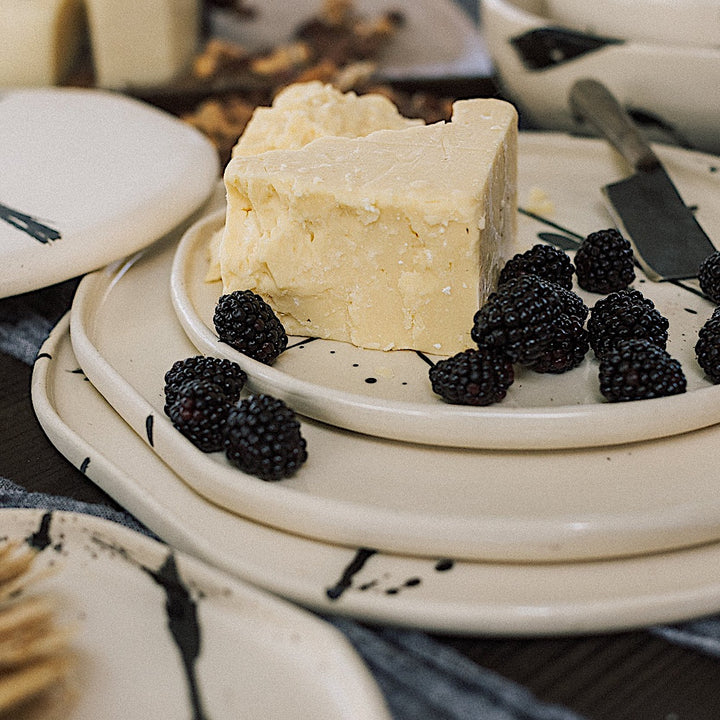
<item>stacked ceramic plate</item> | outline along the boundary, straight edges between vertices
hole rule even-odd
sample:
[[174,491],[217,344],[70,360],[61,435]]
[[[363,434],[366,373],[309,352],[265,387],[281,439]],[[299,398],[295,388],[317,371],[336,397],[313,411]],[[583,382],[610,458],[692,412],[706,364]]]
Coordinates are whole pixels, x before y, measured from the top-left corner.
[[[33,399],[39,417],[52,441],[78,467],[170,544],[252,583],[314,610],[443,631],[521,634],[592,631],[679,619],[720,609],[720,583],[709,570],[720,558],[720,515],[716,471],[719,460],[720,389],[705,380],[694,359],[694,337],[713,309],[692,283],[651,283],[640,276],[635,283],[670,320],[669,351],[684,364],[689,392],[669,398],[611,405],[599,396],[595,359],[560,377],[520,372],[505,402],[485,409],[446,405],[429,390],[427,360],[416,353],[370,351],[335,342],[295,337],[273,367],[262,366],[217,341],[210,318],[221,286],[206,281],[208,240],[223,223],[224,194],[221,186],[205,207],[141,252],[88,275],[80,285],[70,314],[50,336],[34,370]],[[300,413],[310,459],[293,478],[269,484],[229,466],[222,454],[201,454],[173,428],[163,412],[164,373],[176,360],[200,353],[230,357],[248,370],[251,392],[262,390],[283,398]],[[571,247],[590,232],[609,225],[598,188],[623,175],[610,148],[600,141],[542,133],[520,135],[519,249],[544,241]],[[710,155],[659,147],[660,156],[710,236],[720,236],[717,163]]]
[[500,79],[509,97],[519,105],[530,123],[539,128],[587,131],[570,114],[567,101],[568,92],[575,80],[586,76],[601,80],[654,139],[691,147],[713,153],[720,153],[720,134],[717,129],[717,109],[720,105],[720,3],[716,0],[692,0],[680,3],[672,0],[611,0],[605,3],[586,0],[480,0],[481,24]]
[[[187,527],[185,541],[159,522],[169,500],[175,511],[193,513],[192,502],[181,510],[162,489],[164,479],[186,488],[130,429],[96,390],[75,373],[78,363],[71,351],[67,319],[54,330],[38,357],[33,377],[33,400],[39,418],[58,447],[123,504],[139,512],[165,541],[178,540],[174,549],[115,523],[81,514],[12,509],[0,510],[4,541],[33,546],[33,583],[23,587],[23,597],[46,595],[55,600],[59,627],[72,629],[71,649],[76,660],[63,717],[81,720],[94,718],[197,717],[277,717],[389,719],[384,700],[362,661],[339,631],[296,607],[264,593],[235,578],[181,551],[207,557],[199,548],[207,539]],[[118,95],[87,90],[38,89],[10,91],[0,96],[0,154],[4,171],[0,177],[0,231],[2,295],[14,295],[95,270],[82,285],[89,289],[97,278],[118,278],[157,253],[151,246],[161,236],[175,237],[203,210],[218,184],[217,151],[202,135],[177,119]],[[137,352],[139,321],[152,317],[160,329],[151,342],[164,345],[164,325],[172,332],[174,318],[158,308],[150,292],[141,311],[127,303],[126,334],[128,358]],[[107,391],[105,378],[114,371],[101,355],[87,363],[98,371],[98,384]],[[162,271],[155,279],[166,298],[170,288]],[[222,521],[209,520],[214,532],[221,532]],[[120,394],[132,397],[132,385],[123,385]],[[90,426],[100,434],[96,439],[86,433]],[[172,352],[186,352],[183,343]],[[90,327],[77,330],[80,338]]]

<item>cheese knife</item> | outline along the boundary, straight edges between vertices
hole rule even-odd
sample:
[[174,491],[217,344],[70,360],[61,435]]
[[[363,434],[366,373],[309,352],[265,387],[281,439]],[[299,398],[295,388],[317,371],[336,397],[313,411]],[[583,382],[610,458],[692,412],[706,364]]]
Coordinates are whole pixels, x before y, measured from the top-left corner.
[[575,82],[570,91],[569,102],[573,114],[589,123],[614,146],[635,172],[630,177],[605,186],[602,191],[611,214],[619,229],[633,245],[637,259],[649,278],[656,281],[696,277],[700,263],[716,249],[698,222],[692,211],[684,202],[660,161],[629,116],[609,90],[601,82],[591,79],[582,79]]

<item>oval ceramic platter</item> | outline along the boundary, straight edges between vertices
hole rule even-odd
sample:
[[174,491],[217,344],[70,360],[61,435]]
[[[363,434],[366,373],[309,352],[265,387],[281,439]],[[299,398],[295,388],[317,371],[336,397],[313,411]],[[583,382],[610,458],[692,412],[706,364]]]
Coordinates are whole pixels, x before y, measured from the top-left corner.
[[[239,515],[290,532],[335,543],[424,556],[523,561],[550,561],[635,554],[679,547],[720,538],[720,497],[717,492],[716,469],[719,459],[712,433],[686,433],[648,442],[582,449],[511,451],[467,449],[405,443],[351,432],[305,418],[302,431],[308,442],[309,460],[294,477],[278,483],[265,483],[230,466],[221,453],[202,454],[174,429],[163,411],[164,374],[174,361],[197,353],[174,314],[169,285],[178,232],[130,260],[85,277],[78,289],[72,309],[72,343],[81,367],[98,390],[148,445],[199,494]],[[560,142],[547,137],[542,145],[549,156],[557,156]],[[572,147],[598,151],[602,146],[580,142]],[[622,423],[625,407],[609,406]],[[689,292],[687,303],[706,302]],[[296,353],[311,352],[313,342]],[[693,394],[714,391],[709,385]],[[584,378],[587,371],[579,368],[575,375]],[[531,221],[540,232],[547,226]],[[671,412],[658,402],[658,412]]]
[[22,293],[75,277],[95,269],[148,245],[192,214],[209,196],[219,176],[217,153],[208,140],[192,127],[161,111],[118,94],[94,90],[59,88],[6,90],[0,93],[0,261],[0,297]]
[[390,720],[383,701],[366,667],[339,632],[317,618],[182,553],[110,521],[79,514],[56,511],[2,509],[0,515],[3,543],[11,541],[36,551],[27,582],[16,599],[45,595],[55,606],[56,626],[73,630],[70,647],[77,659],[68,681],[62,717],[71,720],[143,720],[154,717],[170,720],[238,718],[306,718]]
[[[608,445],[655,438],[692,430],[720,421],[720,386],[713,386],[704,376],[695,359],[694,346],[699,329],[712,312],[713,305],[681,284],[651,283],[639,275],[634,285],[650,298],[670,322],[669,352],[682,362],[688,381],[687,394],[633,403],[607,404],[599,392],[598,365],[591,351],[581,366],[563,375],[540,374],[521,369],[503,402],[482,408],[446,404],[432,392],[428,377],[428,363],[438,359],[407,351],[386,352],[359,349],[345,343],[291,337],[288,348],[271,367],[249,359],[218,340],[212,324],[212,314],[222,288],[220,283],[206,283],[208,239],[223,223],[221,211],[199,223],[188,232],[178,250],[172,276],[172,302],[189,337],[203,353],[232,358],[247,370],[254,388],[280,396],[303,415],[355,431],[404,441],[469,448],[524,450]],[[548,134],[520,134],[519,203],[527,210],[542,192],[544,199],[537,218],[520,215],[518,249],[525,249],[553,232],[553,241],[570,244],[589,233],[612,225],[601,202],[600,187],[623,174],[622,167],[606,143]],[[720,240],[720,159],[665,147],[661,153],[689,204],[698,205],[697,216],[709,234]],[[580,292],[589,307],[602,296]]]
[[[84,375],[72,350],[66,316],[52,332],[38,356],[32,379],[32,402],[46,434],[69,461],[172,546],[202,559],[253,584],[317,611],[433,631],[530,636],[535,635],[610,631],[698,617],[720,611],[720,581],[715,570],[720,562],[720,544],[715,543],[673,552],[629,558],[566,563],[530,563],[468,562],[437,554],[422,558],[374,551],[373,547],[348,547],[316,541],[242,518],[204,499],[167,466],[110,406]],[[717,430],[702,430],[697,439],[708,446],[718,443]],[[609,466],[618,458],[608,457]]]

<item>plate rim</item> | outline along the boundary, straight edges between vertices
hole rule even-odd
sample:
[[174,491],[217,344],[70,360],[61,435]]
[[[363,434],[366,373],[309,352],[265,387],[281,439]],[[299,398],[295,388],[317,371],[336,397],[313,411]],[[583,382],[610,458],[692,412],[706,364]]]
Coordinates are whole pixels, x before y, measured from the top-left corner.
[[[703,590],[687,591],[662,571],[663,563],[677,561],[684,566],[684,558],[707,557],[707,566],[715,566],[720,558],[720,541],[687,549],[631,558],[594,562],[560,563],[534,565],[456,561],[456,566],[463,574],[459,591],[461,601],[448,605],[447,601],[421,599],[398,605],[399,595],[385,596],[359,592],[346,594],[330,603],[325,594],[307,586],[284,583],[276,569],[269,570],[266,561],[238,567],[238,554],[248,550],[245,535],[239,550],[219,548],[219,544],[193,533],[185,514],[170,503],[152,503],[141,479],[132,477],[97,450],[66,423],[52,403],[52,392],[48,392],[50,363],[38,362],[33,371],[31,391],[36,413],[51,441],[70,461],[91,451],[93,459],[85,474],[164,539],[179,549],[252,584],[317,611],[429,631],[514,636],[538,636],[624,630],[666,622],[675,622],[719,611],[720,605],[717,581]],[[575,587],[572,575],[598,569],[600,578],[603,568],[623,567],[624,580],[635,576],[637,568],[667,582],[669,586],[653,594],[618,597],[606,603],[591,593],[585,601],[540,600],[533,606],[523,603],[512,607],[512,596],[500,594],[494,603],[472,604],[475,596],[462,582],[467,582],[475,569],[489,571],[480,581],[485,590],[497,586],[491,580],[507,570],[557,575],[557,587]],[[327,551],[337,555],[337,566],[328,568],[328,578],[338,577],[353,561],[354,549],[310,540],[272,529],[271,534],[290,539],[299,546],[317,548],[324,559]],[[379,575],[411,576],[418,572],[418,559],[378,552],[373,558]],[[44,345],[46,351],[65,341],[72,351],[67,315],[54,327]],[[188,491],[182,491],[210,513],[227,513]],[[150,452],[129,427],[128,433],[144,452]],[[182,489],[184,482],[168,469],[173,484]],[[116,413],[97,392],[99,401],[112,413]],[[256,523],[238,518],[247,527],[254,528]]]
[[[563,449],[617,445],[660,438],[692,431],[720,423],[720,385],[709,385],[699,390],[667,397],[624,403],[601,402],[539,408],[510,407],[502,403],[480,408],[448,404],[441,401],[432,406],[433,424],[425,421],[430,405],[403,401],[388,401],[346,391],[330,389],[290,375],[246,356],[221,342],[196,313],[186,287],[193,255],[199,253],[196,246],[204,241],[203,233],[209,233],[224,218],[224,210],[220,208],[206,214],[190,227],[180,240],[173,262],[170,287],[171,299],[178,318],[187,335],[202,353],[229,358],[244,368],[258,389],[281,396],[302,415],[353,431],[399,441],[469,449],[510,450]],[[564,147],[573,146],[580,150],[606,153],[610,149],[602,140],[575,137],[553,132],[520,133],[519,156],[522,164],[523,145],[536,151],[550,143]],[[661,145],[658,149],[663,159],[712,159],[705,154]],[[666,420],[668,415],[677,418],[670,430]],[[513,434],[508,433],[506,423],[513,423]],[[578,433],[578,422],[589,427]],[[628,420],[621,425],[617,420],[620,415]],[[629,435],[627,425],[634,429]]]
[[[286,634],[260,633],[256,636],[269,648],[290,641],[295,650],[301,650],[302,659],[318,653],[332,659],[333,682],[342,683],[342,702],[333,703],[331,709],[349,720],[357,717],[366,720],[390,720],[387,704],[368,667],[343,633],[326,620],[287,600],[271,594],[246,580],[180,548],[173,547],[113,520],[73,510],[0,506],[0,518],[17,522],[11,531],[5,522],[2,540],[28,538],[19,536],[17,526],[35,519],[38,527],[48,519],[49,531],[52,537],[54,521],[60,520],[63,556],[67,555],[67,542],[74,539],[78,544],[77,550],[86,552],[94,557],[92,549],[83,545],[83,532],[106,543],[112,543],[112,550],[129,559],[130,563],[151,561],[161,564],[171,556],[176,563],[184,585],[200,592],[201,602],[216,603],[249,621],[251,625],[271,625],[284,630]],[[39,551],[55,551],[51,545]],[[322,693],[327,698],[337,693]],[[102,554],[96,556],[102,562]],[[62,573],[62,562],[58,567]]]

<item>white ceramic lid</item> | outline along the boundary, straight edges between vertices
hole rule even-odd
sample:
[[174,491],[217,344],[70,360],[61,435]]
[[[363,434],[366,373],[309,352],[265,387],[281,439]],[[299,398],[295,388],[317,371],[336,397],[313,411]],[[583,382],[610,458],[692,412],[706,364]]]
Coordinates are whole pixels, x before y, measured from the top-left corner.
[[0,96],[0,298],[30,291],[86,273],[145,247],[191,215],[207,198],[220,174],[216,150],[204,136],[185,123],[150,106],[117,94],[97,90],[45,88],[7,91]]

